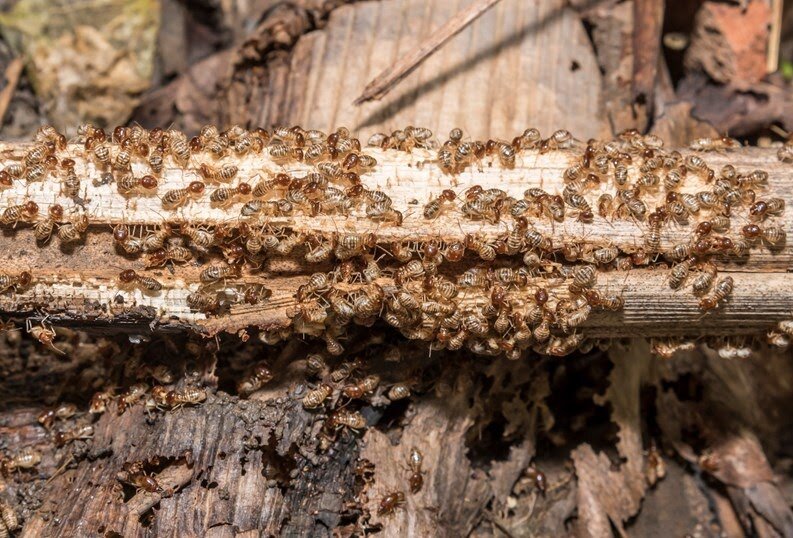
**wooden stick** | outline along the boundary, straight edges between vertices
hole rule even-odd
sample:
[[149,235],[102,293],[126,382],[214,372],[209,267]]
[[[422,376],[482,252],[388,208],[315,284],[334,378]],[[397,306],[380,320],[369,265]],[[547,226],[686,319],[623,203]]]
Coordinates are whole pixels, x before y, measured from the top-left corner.
[[361,95],[353,101],[353,105],[360,105],[368,101],[381,99],[396,85],[446,42],[456,35],[482,14],[495,5],[500,0],[478,0],[458,13],[411,52],[401,58],[374,78],[365,88]]
[[[56,201],[66,208],[62,224],[80,214],[89,216],[88,237],[74,245],[62,245],[55,236],[46,245],[37,245],[29,226],[6,227],[0,246],[5,254],[0,271],[11,276],[29,270],[34,276],[33,286],[0,296],[0,312],[18,319],[49,316],[50,323],[133,331],[197,329],[209,335],[222,331],[238,332],[252,326],[271,331],[290,328],[298,302],[296,293],[312,273],[333,270],[336,263],[310,264],[303,257],[307,247],[300,247],[288,256],[269,256],[258,270],[245,269],[239,277],[225,280],[216,288],[232,296],[248,285],[260,284],[272,289],[272,298],[255,305],[236,303],[221,315],[208,315],[189,306],[187,297],[201,288],[200,273],[210,265],[223,264],[219,251],[184,265],[147,267],[146,256],[126,256],[112,238],[111,228],[119,223],[151,231],[167,222],[175,231],[181,226],[237,226],[241,202],[221,207],[209,202],[207,194],[175,210],[163,208],[161,198],[166,190],[184,187],[199,177],[200,164],[220,165],[207,155],[193,156],[187,167],[176,166],[167,158],[157,195],[122,196],[115,184],[101,184],[102,169],[77,146],[70,146],[65,152],[73,158],[82,184],[79,198],[82,207],[63,195],[60,183],[53,178],[33,183],[17,181],[1,194],[4,206],[36,201],[42,214]],[[463,241],[471,233],[485,241],[495,241],[509,233],[515,221],[506,216],[498,222],[466,219],[460,212],[461,202],[452,203],[432,222],[423,216],[423,205],[449,187],[463,198],[469,187],[498,188],[519,200],[527,188],[538,187],[550,193],[562,192],[564,170],[582,157],[579,149],[541,153],[536,150],[519,151],[514,166],[505,167],[490,156],[453,175],[440,170],[435,151],[415,149],[411,152],[368,148],[363,151],[377,159],[377,167],[360,177],[366,190],[387,192],[395,209],[405,215],[402,224],[372,220],[361,206],[345,216],[297,214],[247,222],[301,234],[304,238],[376,234],[377,246],[367,252],[380,259],[384,275],[375,282],[389,293],[399,288],[391,275],[401,266],[389,256],[399,244],[420,250],[427,241],[441,246]],[[620,296],[626,304],[621,312],[594,312],[580,328],[589,337],[759,335],[793,316],[793,280],[787,270],[793,265],[793,247],[788,243],[773,251],[758,244],[746,259],[714,256],[719,278],[732,277],[735,291],[719,310],[704,313],[690,289],[675,291],[669,288],[669,270],[657,266],[665,257],[658,253],[648,269],[598,271],[597,288],[601,294]],[[583,260],[591,263],[594,249],[615,245],[622,254],[635,253],[646,246],[647,221],[596,216],[590,224],[577,221],[573,213],[561,223],[533,218],[531,227],[550,238],[557,249],[568,244],[581,249]],[[768,187],[758,188],[757,198],[779,197],[793,205],[793,167],[777,161],[774,149],[742,149],[701,154],[713,170],[731,162],[743,175],[760,168],[769,173]],[[298,176],[311,168],[301,163],[277,164],[264,154],[226,157],[240,168],[233,184],[271,178],[283,170]],[[534,273],[523,286],[506,285],[508,299],[527,305],[538,288],[548,289],[561,301],[569,297],[567,280]],[[697,222],[709,218],[705,209],[687,224],[669,224],[662,229],[659,252],[668,252],[677,243],[690,241]],[[130,268],[160,281],[164,289],[154,294],[126,288],[119,281],[119,271]],[[442,274],[453,282],[481,259],[469,249],[465,262],[442,264]],[[4,144],[0,146],[0,165],[21,162],[30,145]],[[692,194],[712,187],[705,178],[691,172],[678,191]],[[462,289],[460,306],[474,309],[489,297],[488,293]],[[664,202],[663,190],[647,191],[643,198],[649,210]],[[336,286],[353,298],[367,288],[360,281]],[[586,197],[594,207],[608,185],[593,185]],[[736,213],[729,235],[737,238],[748,217]],[[302,333],[319,335],[324,327],[308,323],[297,329]],[[792,234],[789,218],[768,219],[763,225],[780,224]],[[521,263],[519,255],[484,266]],[[133,172],[138,176],[146,172],[144,163],[133,162]],[[639,165],[631,167],[629,181],[636,181]],[[420,279],[410,284],[419,295]]]
[[[485,189],[499,188],[520,200],[528,187],[539,187],[551,193],[562,192],[564,171],[580,157],[579,149],[540,153],[535,150],[519,152],[514,167],[505,168],[494,158],[481,161],[456,174],[447,174],[438,167],[436,151],[415,149],[411,152],[366,148],[364,152],[377,159],[378,167],[360,177],[366,189],[385,191],[404,216],[401,226],[370,220],[363,208],[354,209],[347,215],[310,215],[300,212],[287,217],[267,217],[271,226],[284,226],[304,234],[331,233],[376,233],[379,241],[385,243],[434,240],[461,241],[471,232],[491,240],[504,235],[512,221],[491,222],[461,218],[459,200],[448,205],[434,221],[423,218],[423,205],[447,188],[461,195],[475,184]],[[114,182],[101,184],[102,169],[95,162],[84,160],[81,146],[73,145],[65,152],[76,161],[75,170],[81,179],[80,206],[62,195],[60,181],[16,182],[12,188],[1,191],[0,199],[8,204],[35,201],[43,214],[56,201],[70,212],[85,212],[92,225],[103,226],[105,231],[118,224],[156,226],[165,222],[209,225],[228,224],[240,218],[241,202],[224,206],[212,203],[208,195],[216,188],[229,185],[209,183],[203,196],[173,210],[164,209],[161,199],[166,191],[184,188],[191,182],[202,179],[198,169],[202,163],[219,166],[212,157],[194,157],[186,168],[167,165],[160,178],[157,191],[150,195],[123,196]],[[589,245],[610,243],[628,253],[642,247],[647,230],[646,222],[633,219],[615,221],[595,214],[592,223],[582,223],[570,217],[560,224],[539,218],[531,225],[543,234],[571,238]],[[712,152],[703,156],[710,167],[718,171],[724,164],[733,163],[742,173],[760,169],[767,171],[770,178],[768,187],[759,193],[764,197],[782,197],[790,207],[793,202],[790,187],[792,169],[790,165],[778,161],[775,149],[743,148],[739,151]],[[282,165],[263,155],[248,155],[231,160],[239,169],[232,186],[241,180],[250,184],[272,178],[281,171],[299,176],[314,170],[311,166],[294,162]],[[793,266],[793,247],[787,245],[782,251],[772,253],[761,250],[753,253],[753,267],[764,268]],[[691,235],[691,226],[673,225],[662,230],[661,247],[664,251]],[[22,161],[29,144],[0,144],[0,167]],[[681,192],[694,193],[710,187],[703,178],[691,173],[680,188]],[[589,188],[586,197],[594,209],[600,193],[613,192],[612,186],[604,183]],[[650,210],[664,202],[663,189],[645,192],[643,199]],[[146,164],[140,161],[132,164],[134,176],[148,174]],[[640,175],[634,166],[628,178],[633,181]],[[685,156],[691,151],[680,147]]]
[[632,92],[635,105],[642,105],[646,108],[648,121],[653,117],[654,103],[654,93],[658,69],[665,0],[635,0],[634,5],[633,55],[634,60],[633,66]]
[[[19,319],[30,316],[40,319],[47,315],[49,323],[74,327],[105,329],[137,333],[143,332],[196,330],[209,336],[222,332],[236,333],[252,327],[275,331],[289,328],[292,323],[287,313],[298,305],[294,290],[308,281],[308,274],[297,276],[271,276],[265,280],[273,291],[271,299],[259,305],[234,305],[226,315],[211,316],[191,311],[184,298],[199,285],[160,275],[166,287],[161,293],[153,295],[119,289],[115,274],[107,272],[78,280],[65,278],[65,271],[53,271],[51,275],[42,275],[34,288],[13,298],[5,296],[0,298],[0,309],[6,316]],[[733,278],[735,291],[721,309],[706,314],[698,308],[699,299],[688,290],[670,290],[668,271],[637,270],[628,272],[612,272],[599,276],[597,289],[621,297],[625,302],[624,309],[617,313],[605,312],[593,314],[579,329],[589,338],[649,337],[684,337],[761,335],[775,328],[780,321],[793,319],[793,279],[783,273],[746,273],[739,271],[721,271],[718,276]],[[507,297],[528,301],[538,288],[552,290],[565,299],[569,295],[559,281],[538,278],[529,280],[527,286],[509,292]],[[483,299],[472,291],[464,295],[462,307],[475,305]],[[321,336],[322,326],[306,325],[301,332],[308,335]],[[377,282],[387,290],[395,288],[392,280],[384,279]],[[365,287],[352,285],[347,290],[353,291]]]
[[781,39],[783,16],[783,9],[784,5],[783,0],[771,0],[771,22],[769,36],[767,55],[767,72],[770,73],[777,71],[779,63],[779,55]]
[[6,113],[17,87],[24,65],[22,58],[15,58],[10,62],[5,71],[6,86],[0,92],[0,127],[2,127]]

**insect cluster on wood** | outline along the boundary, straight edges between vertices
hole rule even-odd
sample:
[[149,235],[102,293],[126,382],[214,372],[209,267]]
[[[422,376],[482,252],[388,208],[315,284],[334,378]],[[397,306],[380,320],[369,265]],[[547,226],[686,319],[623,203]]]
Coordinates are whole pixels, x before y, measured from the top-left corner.
[[[668,269],[670,288],[679,292],[690,289],[704,314],[728,304],[735,282],[718,274],[719,261],[745,258],[754,249],[778,250],[785,244],[784,199],[763,195],[769,176],[764,170],[739,170],[730,163],[716,170],[707,165],[705,151],[731,152],[739,144],[728,138],[694,140],[690,153],[666,150],[658,137],[627,130],[611,141],[577,141],[568,131],[558,130],[545,137],[531,127],[511,140],[469,140],[460,129],[453,129],[444,143],[435,142],[429,130],[412,126],[370,138],[369,145],[383,151],[430,153],[448,181],[417,208],[398,206],[385,189],[369,186],[365,179],[381,165],[345,127],[328,134],[295,126],[248,130],[235,125],[224,131],[208,125],[193,139],[176,130],[118,127],[109,134],[94,125],[82,125],[73,144],[49,125],[41,128],[27,152],[0,172],[0,186],[11,192],[17,182],[61,181],[58,199],[46,207],[32,199],[3,198],[2,225],[11,228],[31,225],[41,246],[54,236],[66,244],[82,241],[91,226],[108,226],[85,209],[97,183],[81,176],[90,172],[103,178],[98,184],[116,183],[118,194],[131,204],[156,201],[161,224],[114,223],[112,233],[121,264],[128,257],[142,257],[146,270],[120,267],[116,288],[156,297],[179,285],[148,272],[197,263],[203,266],[183,301],[190,310],[209,316],[227,316],[232,310],[265,304],[273,293],[257,276],[265,265],[286,258],[307,267],[305,284],[294,290],[293,303],[285,310],[294,331],[323,337],[332,356],[342,353],[345,332],[350,324],[366,326],[384,322],[409,339],[426,341],[432,349],[467,349],[477,354],[519,357],[527,350],[561,356],[599,343],[586,338],[586,325],[593,313],[621,311],[625,303],[619,290],[597,286],[599,275],[638,268]],[[554,192],[530,184],[522,194],[474,184],[455,189],[458,177],[495,166],[508,171],[523,159],[558,151],[574,156]],[[469,231],[455,237],[438,234],[437,239],[395,239],[407,218],[431,226],[437,220],[501,227],[499,234]],[[616,221],[632,222],[643,230],[643,242],[630,248],[586,239],[586,227]],[[368,231],[295,227],[295,219],[354,217],[370,224]],[[0,288],[8,294],[23,292],[36,283],[34,272],[0,274]],[[221,222],[182,217],[186,208],[199,203],[228,217]],[[570,223],[585,230],[580,240],[553,231]],[[242,161],[253,158],[269,164],[253,173]],[[182,183],[175,187],[165,171],[182,170]],[[355,424],[354,417],[338,416],[337,424]],[[685,239],[669,244],[684,229],[692,230]],[[695,176],[699,191],[685,185]]]
[[[359,356],[351,360],[341,360],[323,353],[311,353],[305,359],[306,387],[301,396],[301,402],[304,409],[323,417],[323,426],[320,436],[320,449],[327,450],[339,435],[360,434],[369,426],[361,411],[362,407],[407,399],[418,381],[411,375],[384,378],[377,374],[370,373],[367,360]],[[246,391],[243,397],[251,393]]]

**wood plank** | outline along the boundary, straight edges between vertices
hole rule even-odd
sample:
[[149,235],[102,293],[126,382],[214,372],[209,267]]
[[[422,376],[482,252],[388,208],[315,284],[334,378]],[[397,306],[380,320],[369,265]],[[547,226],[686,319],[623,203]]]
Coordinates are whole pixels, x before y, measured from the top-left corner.
[[439,133],[447,133],[452,127],[463,127],[471,137],[506,137],[531,125],[548,132],[563,126],[584,138],[604,136],[610,131],[601,111],[600,85],[587,82],[600,79],[597,62],[579,17],[561,0],[541,0],[537,2],[503,0],[440,49],[379,102],[370,102],[356,108],[350,105],[366,83],[471,1],[439,2],[386,0],[340,7],[332,12],[326,29],[300,38],[293,52],[294,57],[312,61],[292,62],[292,81],[288,84],[294,122],[326,130],[344,124],[365,137],[376,131],[390,131],[408,124],[425,126]]

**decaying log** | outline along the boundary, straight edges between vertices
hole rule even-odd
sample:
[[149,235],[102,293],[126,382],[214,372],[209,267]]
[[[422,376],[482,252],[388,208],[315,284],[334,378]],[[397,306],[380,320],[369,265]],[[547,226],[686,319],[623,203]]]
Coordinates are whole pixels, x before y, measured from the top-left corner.
[[[469,533],[479,524],[483,511],[492,501],[499,510],[534,454],[534,436],[553,422],[541,401],[549,395],[548,376],[529,361],[485,363],[458,354],[453,361],[430,362],[422,350],[405,348],[398,364],[385,358],[386,345],[377,339],[361,342],[368,356],[366,371],[380,373],[383,382],[361,410],[369,426],[361,431],[343,430],[328,438],[327,420],[336,408],[359,407],[337,393],[325,408],[305,409],[300,401],[314,385],[304,359],[307,346],[295,338],[279,349],[253,342],[233,350],[206,346],[203,358],[190,355],[195,343],[159,336],[146,350],[177,373],[189,365],[187,376],[205,388],[208,398],[197,407],[155,409],[139,401],[122,412],[114,401],[103,414],[90,418],[81,404],[74,419],[59,420],[49,432],[35,420],[40,410],[27,404],[6,412],[0,422],[0,448],[7,457],[27,446],[43,455],[37,467],[0,478],[1,492],[25,522],[23,535],[92,534],[134,536],[177,534],[191,536],[300,535],[323,536],[381,530],[385,536],[402,536],[406,530],[420,534]],[[80,370],[87,385],[117,378],[120,369],[135,377],[129,344],[114,352],[108,361],[101,360],[103,345],[89,344],[67,364],[60,363],[59,380],[52,376],[51,362],[41,372],[26,372],[30,381],[60,397],[77,398],[86,388],[60,384]],[[226,362],[268,357],[275,378],[245,400],[225,391],[240,375]],[[485,473],[488,454],[482,431],[493,417],[503,414],[510,425],[505,433],[516,446]],[[557,499],[572,498],[574,487],[569,470],[548,467],[549,498],[535,499],[539,511]],[[405,378],[405,370],[435,364],[420,375],[410,399],[390,402],[385,396],[389,384]],[[151,492],[133,487],[119,478],[124,465],[140,461],[162,491]],[[412,447],[424,454],[422,488],[408,495],[407,455]],[[93,423],[93,436],[61,446],[52,443],[54,432],[68,430],[76,421]],[[380,500],[392,491],[405,491],[408,503],[391,514],[378,515]],[[565,511],[544,524],[559,525],[574,507],[567,501]],[[30,396],[12,389],[13,396],[27,403]],[[400,447],[388,438],[402,429]],[[459,369],[462,360],[472,368]],[[479,393],[476,405],[469,397]]]
[[[162,194],[199,179],[200,163],[232,162],[239,168],[235,180],[255,184],[284,171],[297,177],[312,170],[310,166],[295,162],[278,164],[265,155],[248,155],[219,162],[196,155],[185,168],[167,162],[155,195],[121,195],[115,182],[102,183],[102,168],[93,160],[84,161],[81,147],[72,145],[65,153],[76,161],[76,171],[82,182],[78,204],[63,196],[61,183],[52,177],[40,182],[17,181],[1,194],[5,207],[34,200],[43,214],[56,200],[67,208],[61,224],[84,214],[90,225],[85,241],[64,245],[54,235],[47,244],[37,243],[26,224],[7,225],[0,244],[8,255],[1,272],[14,275],[27,270],[35,276],[31,287],[2,295],[0,308],[12,317],[36,315],[55,323],[125,327],[135,331],[193,328],[211,335],[220,331],[236,332],[253,325],[271,331],[289,326],[288,314],[297,304],[296,291],[317,269],[328,266],[306,264],[299,249],[292,255],[267,258],[259,270],[249,269],[230,282],[238,287],[255,283],[271,288],[273,297],[256,305],[233,305],[225,315],[210,316],[187,306],[186,298],[200,288],[199,274],[218,257],[174,268],[155,267],[147,272],[146,257],[128,257],[114,241],[110,230],[119,225],[150,231],[167,223],[177,231],[183,226],[234,226],[241,222],[239,202],[224,207],[210,202],[206,194],[173,211],[162,206]],[[452,175],[439,169],[436,150],[415,149],[410,152],[366,148],[364,152],[378,159],[376,168],[360,177],[366,189],[384,191],[403,216],[401,224],[369,218],[361,205],[346,214],[272,216],[245,221],[298,234],[305,238],[374,234],[378,245],[371,254],[389,260],[394,246],[462,243],[470,233],[487,242],[505,238],[516,222],[508,216],[497,222],[469,219],[459,211],[462,201],[447,205],[433,221],[423,216],[423,205],[449,187],[463,197],[470,187],[499,188],[518,200],[526,189],[537,186],[554,195],[564,190],[563,172],[580,158],[580,150],[541,152],[532,149],[519,152],[514,166],[502,166],[498,159],[489,157]],[[692,229],[709,214],[704,210],[684,224],[672,222],[662,227],[658,253],[651,253],[651,263],[626,270],[603,271],[598,278],[598,289],[623,297],[624,309],[614,313],[595,313],[582,325],[592,337],[758,334],[789,318],[793,302],[793,283],[788,276],[793,248],[787,242],[771,248],[758,243],[747,257],[715,256],[720,278],[730,276],[735,283],[732,298],[717,312],[703,313],[698,306],[700,298],[684,290],[673,291],[668,285],[670,260],[664,257],[675,245],[692,241]],[[555,249],[574,244],[582,253],[581,262],[593,262],[592,251],[611,245],[627,256],[645,250],[649,228],[646,220],[599,215],[596,209],[591,224],[568,217],[559,223],[546,218],[531,218],[530,227],[552,240]],[[757,169],[768,172],[768,185],[757,187],[757,199],[778,197],[791,204],[791,166],[778,161],[774,150],[745,148],[700,154],[714,171],[729,163],[745,174]],[[506,286],[510,298],[527,299],[540,287],[554,288],[561,299],[568,295],[566,279],[535,272],[522,289]],[[155,294],[121,288],[118,272],[130,268],[156,277],[164,288]],[[713,187],[709,181],[691,172],[678,191],[693,194]],[[4,166],[23,160],[27,145],[6,145],[0,149]],[[585,198],[596,208],[600,193],[615,192],[609,181],[588,187]],[[663,204],[664,189],[650,189],[641,196],[649,211]],[[444,265],[443,273],[454,280],[471,267],[471,263]],[[745,213],[734,216],[728,235],[737,239],[748,219]],[[394,289],[394,277],[386,271],[376,282],[386,289]],[[482,296],[465,293],[461,304],[477,305]],[[132,172],[138,177],[148,172],[145,164],[133,161]],[[789,220],[771,218],[764,226],[776,220],[790,233]],[[630,182],[641,174],[632,165]]]
[[[216,160],[198,150],[181,166],[169,155],[155,194],[118,192],[125,173],[109,174],[75,144],[59,156],[73,158],[82,185],[76,196],[64,197],[58,169],[42,181],[13,180],[3,194],[6,251],[4,311],[16,320],[35,318],[28,328],[44,347],[9,330],[2,334],[14,359],[10,385],[52,384],[53,373],[70,371],[57,363],[37,379],[42,351],[61,350],[73,373],[57,391],[81,402],[81,411],[48,432],[24,409],[4,415],[2,471],[20,473],[9,481],[29,534],[94,532],[138,536],[153,532],[228,535],[263,529],[274,534],[384,531],[385,536],[450,533],[464,536],[485,525],[514,529],[526,524],[558,534],[578,503],[579,525],[591,528],[627,525],[646,491],[660,477],[659,454],[644,455],[639,408],[647,385],[658,391],[658,402],[678,396],[656,376],[646,342],[631,355],[616,342],[608,390],[593,386],[579,395],[579,358],[596,356],[617,336],[659,336],[652,349],[664,358],[675,353],[676,336],[711,336],[723,357],[751,355],[754,339],[789,318],[793,288],[787,276],[791,249],[786,241],[755,240],[743,257],[710,249],[728,235],[736,245],[751,221],[769,230],[790,228],[781,206],[762,218],[749,212],[748,181],[757,199],[790,201],[790,171],[773,150],[740,149],[668,155],[680,164],[693,155],[704,158],[716,176],[727,163],[736,167],[742,196],[731,206],[729,230],[710,234],[701,223],[718,215],[702,207],[682,223],[657,216],[675,196],[714,190],[718,182],[693,161],[681,185],[636,189],[652,218],[611,208],[588,217],[570,195],[570,170],[590,157],[583,143],[562,151],[519,150],[513,164],[491,155],[443,171],[438,150],[363,149],[378,162],[357,177],[368,198],[381,191],[391,202],[389,219],[371,210],[372,202],[350,202],[349,210],[311,215],[304,206],[288,214],[241,216],[242,200],[221,207],[210,204],[206,192],[174,210],[162,204],[166,192],[199,180],[201,164],[238,166],[232,185],[267,181],[284,172],[296,183],[313,169],[299,162],[275,163],[267,150]],[[555,419],[569,403],[612,408],[605,416],[619,427],[618,449],[627,462],[618,470],[586,442],[571,452],[575,470],[550,462],[532,467],[538,435],[564,447],[594,410],[556,428]],[[701,240],[708,245],[695,264],[713,264],[721,282],[730,277],[734,289],[707,313],[688,286],[672,291],[668,258],[680,244],[687,249]],[[199,226],[214,234],[227,228],[244,237],[242,225],[306,243],[265,258],[232,254],[237,235],[198,250],[182,237],[183,226]],[[567,188],[565,218],[551,219],[544,209],[522,221],[506,209],[497,219],[473,219],[462,207],[487,191],[515,207],[529,188],[543,189],[546,203]],[[405,336],[432,341],[432,346],[392,346],[388,330],[369,329],[407,293],[420,304],[422,328],[395,325]],[[192,263],[152,264],[153,252],[130,256],[123,241],[170,229],[167,239],[191,249]],[[205,312],[187,302],[191,292],[237,290],[253,284],[268,286],[273,294],[255,304],[232,303],[228,312]],[[781,495],[766,479],[762,498],[737,490],[730,498],[743,515],[784,525],[789,514],[778,511]],[[62,328],[53,343],[47,331],[52,324],[130,331],[131,342],[154,341],[134,349],[105,341],[92,347]],[[441,294],[407,271],[398,249],[408,250],[421,269],[458,286],[454,303],[424,300]],[[323,346],[308,339],[288,338],[278,359],[269,345],[293,332],[323,337],[329,354],[348,354],[328,361],[319,376],[308,368],[308,355]],[[471,353],[440,339],[441,329],[415,332],[438,322],[432,310],[448,308],[465,314],[453,332]],[[183,330],[171,340],[162,329],[200,328],[206,334],[235,330],[246,345],[220,356],[233,339],[190,340]],[[525,316],[549,303],[527,339],[517,343],[522,318],[516,315],[497,337],[495,326],[506,307]],[[592,207],[615,185],[609,172],[576,187]],[[150,294],[121,285],[119,272],[130,268],[163,284],[163,289]],[[36,242],[34,227],[57,200],[65,209],[47,241]],[[686,461],[704,466],[671,416],[660,415]],[[357,305],[373,303],[351,323],[324,305],[341,295]],[[86,389],[110,391],[107,409],[98,419],[89,415]],[[424,215],[425,203],[448,188],[458,194],[434,219]],[[43,458],[31,469],[11,469],[22,447],[38,450]],[[595,502],[622,483],[630,486],[626,507]],[[640,167],[653,157],[636,151],[624,183],[642,181]],[[230,277],[213,284],[200,276],[209,267],[239,267]],[[304,257],[323,242],[333,242],[332,256],[313,264]],[[257,364],[269,373],[250,393],[241,389]],[[6,147],[4,166],[25,160],[27,147]],[[9,217],[8,208],[33,201],[37,216]],[[598,261],[595,251],[613,246],[622,265]],[[426,468],[406,470],[411,449],[424,453]],[[618,309],[600,309],[592,291],[617,298]],[[356,398],[357,387],[371,374],[379,377],[377,388]],[[87,219],[86,232],[72,241],[61,230]],[[380,272],[369,280],[354,258],[377,262]],[[179,375],[164,382],[152,374],[154,365],[166,365]],[[547,367],[529,348],[546,355],[572,355]],[[63,441],[72,430],[91,425],[91,436]],[[87,496],[62,499],[56,493],[71,485]],[[424,486],[408,496],[411,471],[422,478]],[[533,357],[520,362],[474,357],[506,353],[509,358]],[[305,291],[313,273],[332,280]],[[133,178],[149,171],[140,159],[132,163]],[[315,406],[304,399],[317,391],[327,398]],[[576,325],[564,320],[578,310],[587,313]],[[576,289],[583,267],[595,275]],[[660,233],[657,244],[650,240],[652,221]],[[176,398],[188,393],[202,396],[187,403]],[[345,238],[362,248],[344,252]],[[332,180],[351,195],[357,187]],[[785,334],[774,332],[773,343],[784,344]],[[469,274],[485,275],[466,287]],[[524,261],[525,254],[537,254],[539,262]],[[397,385],[410,397],[391,395]],[[120,150],[110,144],[110,163]],[[122,226],[131,236],[117,241]],[[455,243],[464,250],[451,257]],[[592,374],[600,384],[604,370]]]
[[[319,380],[308,371],[305,355],[318,348],[294,338],[279,348],[256,343],[216,348],[213,342],[156,335],[150,345],[132,346],[120,340],[71,343],[65,360],[3,333],[0,337],[6,375],[0,380],[9,406],[0,420],[0,449],[6,459],[26,448],[41,453],[40,465],[0,476],[0,502],[9,502],[24,525],[22,536],[97,534],[109,536],[180,535],[184,536],[349,535],[380,531],[381,536],[497,534],[506,531],[515,536],[558,535],[575,528],[579,535],[595,535],[611,523],[631,534],[642,534],[628,519],[657,495],[652,512],[664,513],[668,498],[681,497],[678,526],[686,530],[701,524],[728,526],[732,509],[728,499],[713,507],[702,496],[728,494],[740,516],[781,529],[791,518],[756,439],[773,448],[791,421],[780,417],[788,404],[789,355],[759,347],[760,360],[729,361],[697,351],[681,354],[673,361],[650,356],[647,343],[616,344],[609,354],[575,355],[566,359],[483,360],[465,352],[428,354],[417,346],[402,346],[398,363],[387,353],[396,349],[379,336],[356,342],[350,352],[366,357],[361,375],[378,373],[382,384],[366,398],[350,402],[338,393],[355,380],[342,380],[324,408],[305,409],[300,402]],[[87,415],[87,403],[78,403],[75,417],[58,420],[49,431],[37,420],[43,403],[82,402],[93,390],[132,383],[153,364],[167,364],[178,377],[171,388],[191,383],[206,390],[206,400],[198,406],[157,409],[146,396],[122,412],[118,392],[102,415]],[[273,380],[244,399],[232,387],[250,362],[264,360],[272,366]],[[327,445],[327,421],[334,412],[353,407],[366,418],[366,429],[338,431]],[[579,438],[584,418],[587,430],[601,431],[602,439],[615,443],[622,461],[617,464]],[[139,461],[160,489],[154,493],[122,481],[124,466]],[[407,375],[415,378],[410,399],[389,402],[387,388]],[[668,454],[675,449],[688,464],[729,487],[727,491],[708,487]],[[422,487],[411,493],[409,455],[414,448],[422,453]],[[89,422],[94,435],[62,445],[56,443],[58,433]],[[405,503],[389,514],[379,514],[381,500],[396,491],[405,494]],[[665,450],[654,450],[642,436],[660,426]],[[698,432],[705,432],[705,447],[689,445],[702,440]],[[703,382],[692,380],[691,373],[700,372]],[[542,489],[534,475],[543,472]],[[611,367],[607,382],[599,377]],[[744,406],[746,400],[767,406]],[[575,421],[564,415],[573,408]]]

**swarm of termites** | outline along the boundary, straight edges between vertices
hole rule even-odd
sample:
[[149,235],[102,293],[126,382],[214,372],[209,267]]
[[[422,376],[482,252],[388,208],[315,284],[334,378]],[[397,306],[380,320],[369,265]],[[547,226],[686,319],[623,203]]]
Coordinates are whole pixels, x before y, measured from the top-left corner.
[[[510,140],[473,140],[456,128],[439,144],[428,129],[413,127],[371,137],[365,148],[345,127],[328,134],[295,126],[248,130],[236,125],[224,131],[208,125],[194,138],[175,130],[118,127],[109,133],[93,125],[82,125],[72,145],[52,127],[42,127],[27,152],[0,172],[0,187],[7,189],[18,183],[60,181],[58,200],[45,208],[32,200],[4,198],[0,221],[6,228],[34,227],[37,244],[81,242],[90,226],[100,226],[83,207],[95,188],[111,185],[129,202],[154,199],[164,221],[158,226],[117,223],[111,230],[121,265],[115,287],[143,298],[167,292],[173,284],[149,273],[166,267],[177,276],[182,266],[201,263],[200,276],[184,299],[190,310],[208,316],[225,316],[239,309],[262,307],[273,293],[257,275],[264,265],[280,258],[296,260],[308,267],[306,280],[294,293],[294,303],[286,310],[293,330],[323,338],[331,355],[340,355],[349,325],[390,325],[407,338],[427,342],[431,349],[468,349],[478,354],[519,357],[527,350],[558,356],[593,346],[585,329],[592,314],[607,316],[624,308],[620,290],[598,286],[599,274],[641,267],[669,270],[668,286],[707,313],[728,306],[734,281],[717,273],[720,259],[747,257],[753,249],[779,250],[787,240],[781,223],[785,200],[763,195],[769,176],[764,170],[740,170],[730,164],[714,170],[706,161],[709,151],[728,152],[740,145],[729,138],[695,140],[687,153],[667,150],[659,138],[628,130],[613,140],[580,142],[564,129],[545,136],[532,127]],[[367,176],[379,167],[369,148],[379,151],[424,152],[449,181],[416,208],[399,205],[384,191],[367,184]],[[527,157],[563,150],[571,159],[556,192],[528,184],[522,193],[473,185],[457,188],[456,178],[494,165],[508,170]],[[548,228],[572,222],[581,227],[616,220],[632,221],[644,229],[644,242],[629,249],[548,234]],[[499,225],[499,235],[467,233],[452,239],[394,241],[381,239],[387,230],[400,228],[407,217],[430,226],[439,218]],[[353,215],[372,223],[367,233],[309,231],[289,225],[291,217],[345,217]],[[35,273],[0,274],[0,292],[23,293],[37,281]],[[223,223],[182,219],[182,209],[200,202],[229,216]],[[164,186],[165,170],[182,169],[183,183]],[[691,229],[687,239],[669,245],[668,230]],[[306,407],[321,405],[326,388],[317,386]],[[259,159],[275,169],[241,167],[241,159]],[[129,256],[143,259],[146,271],[122,267]],[[155,406],[185,405],[182,397],[157,399]],[[335,424],[351,428],[357,417],[344,415],[335,418]],[[685,187],[690,176],[708,187],[696,192]],[[266,381],[253,376],[246,391]],[[367,387],[349,388],[353,396]],[[779,158],[787,161],[786,145]]]

